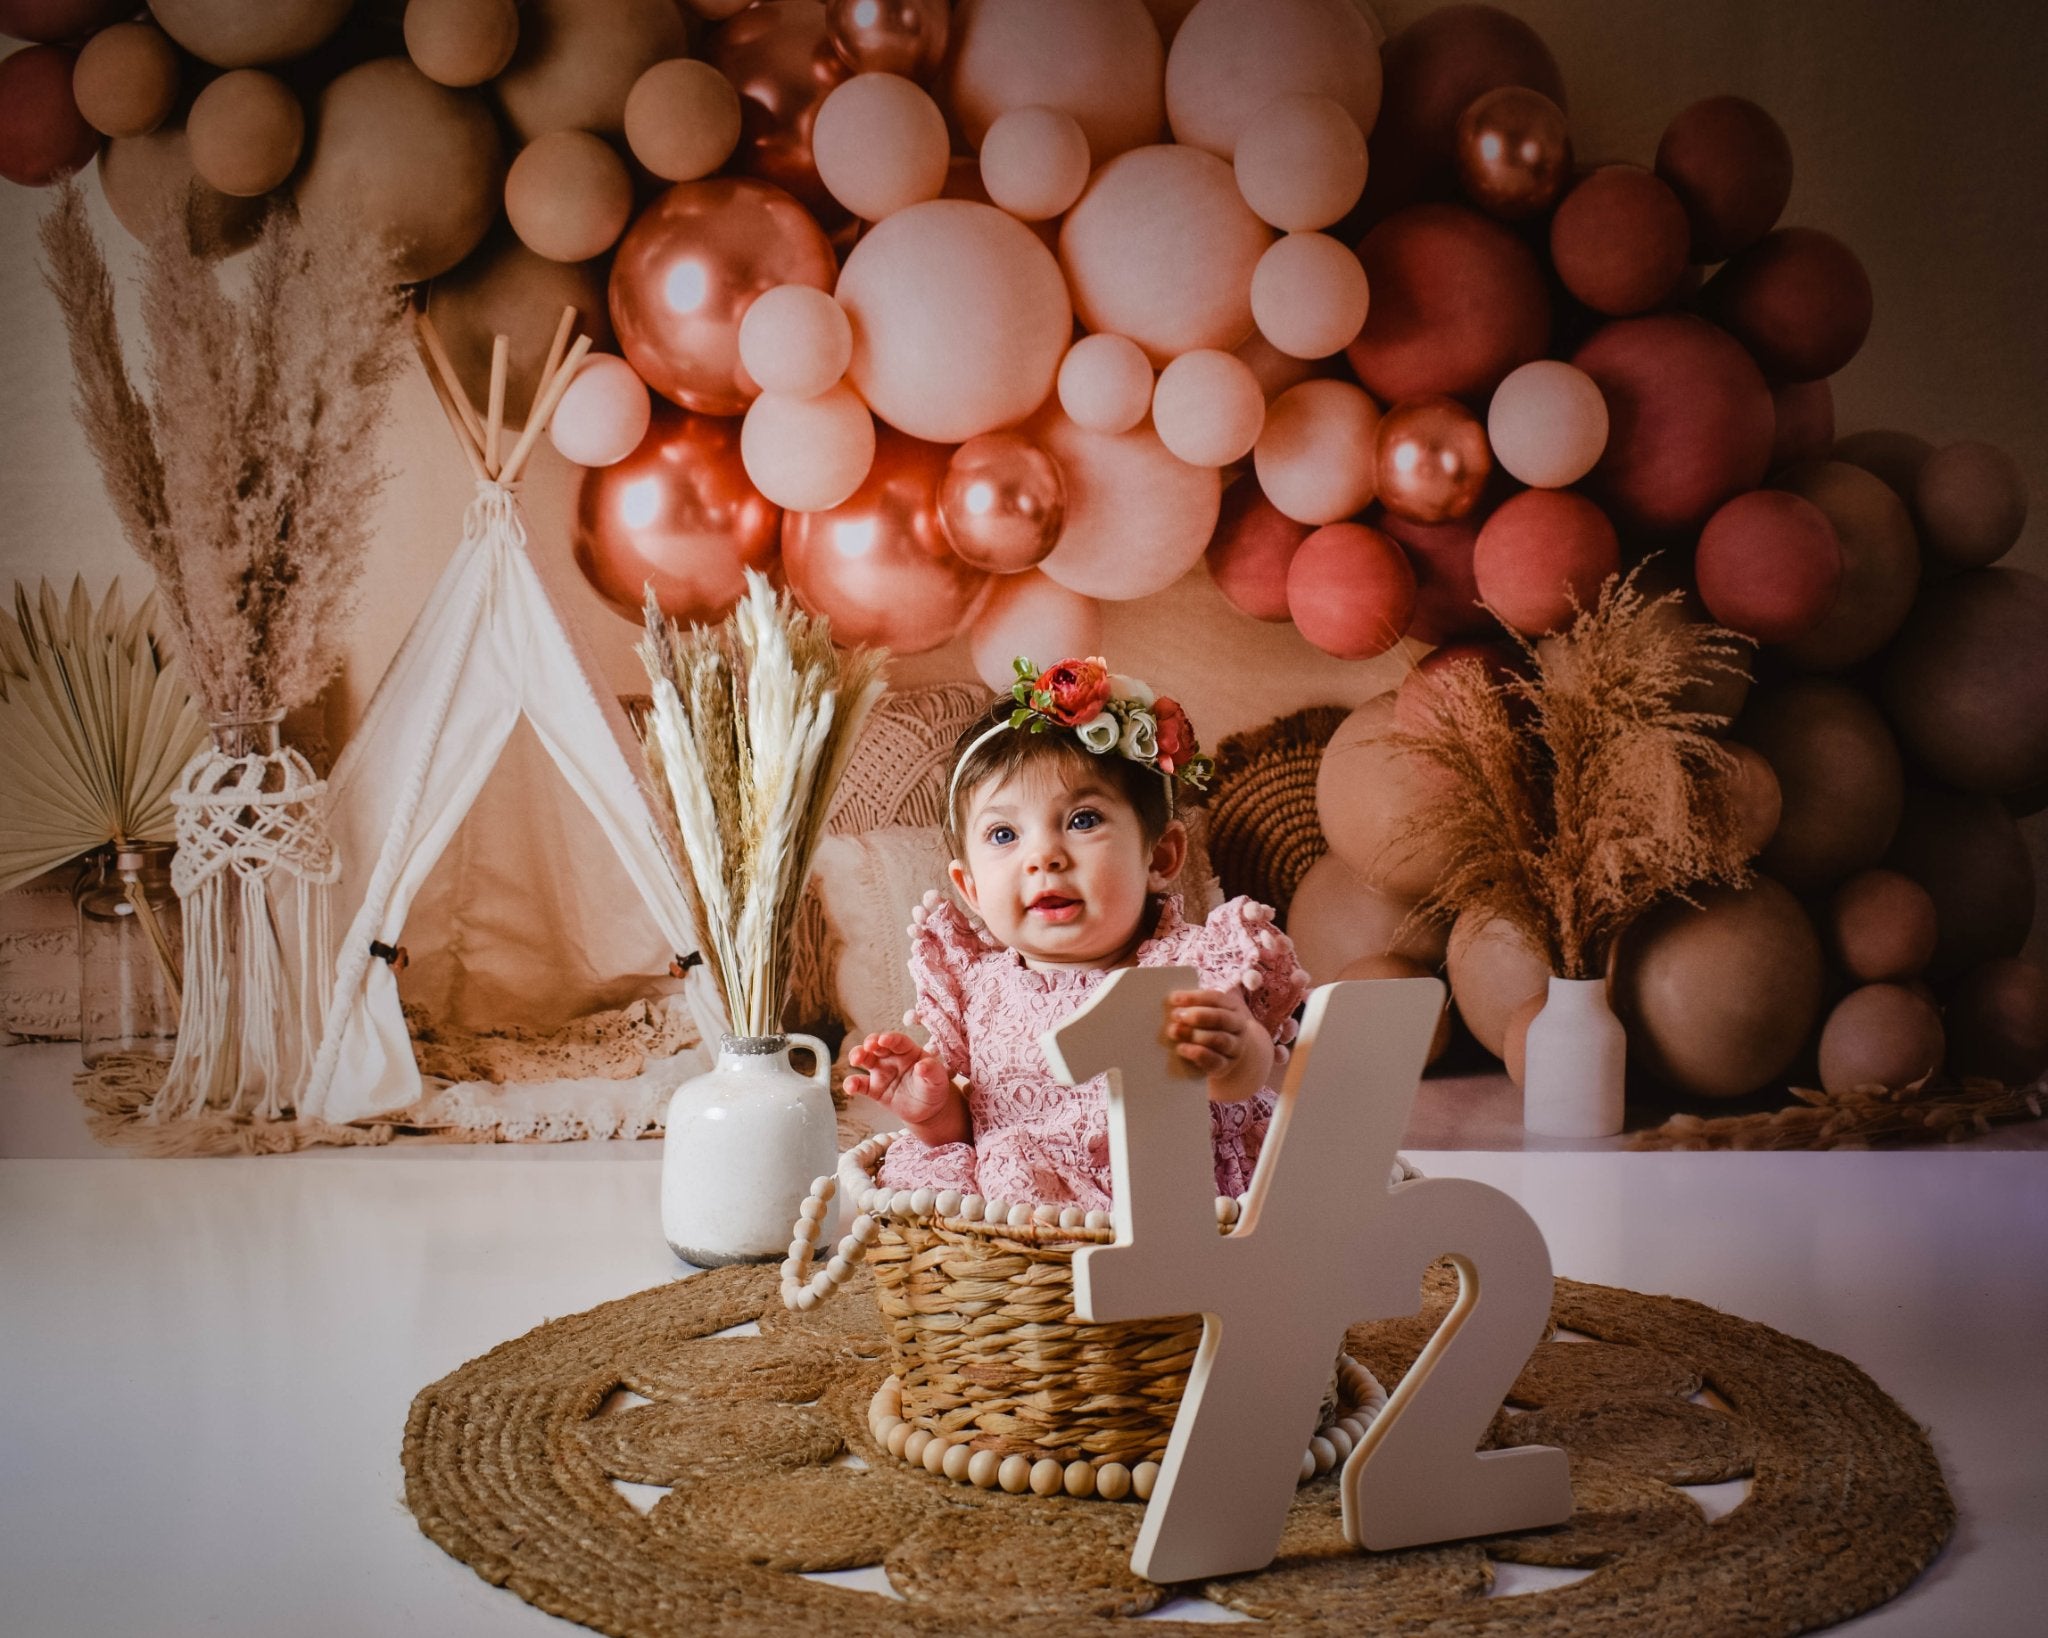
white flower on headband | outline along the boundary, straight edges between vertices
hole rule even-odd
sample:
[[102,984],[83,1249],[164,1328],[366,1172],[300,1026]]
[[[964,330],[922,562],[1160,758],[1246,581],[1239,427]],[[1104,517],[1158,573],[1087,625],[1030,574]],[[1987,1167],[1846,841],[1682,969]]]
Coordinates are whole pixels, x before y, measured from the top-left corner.
[[1147,763],[1154,762],[1158,753],[1157,723],[1151,712],[1140,707],[1128,711],[1118,743],[1119,752],[1127,758]]
[[1104,754],[1118,746],[1120,737],[1117,719],[1110,711],[1103,710],[1086,722],[1076,725],[1073,731],[1085,749],[1096,755]]
[[1112,695],[1119,700],[1132,702],[1141,707],[1151,707],[1156,701],[1156,692],[1140,680],[1121,674],[1110,674],[1109,681]]

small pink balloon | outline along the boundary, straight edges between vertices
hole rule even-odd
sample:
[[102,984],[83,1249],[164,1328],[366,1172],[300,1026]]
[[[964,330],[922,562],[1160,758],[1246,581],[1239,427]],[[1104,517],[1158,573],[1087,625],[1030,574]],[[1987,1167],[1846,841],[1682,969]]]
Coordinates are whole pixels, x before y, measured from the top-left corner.
[[1065,487],[1058,464],[1034,443],[1016,433],[998,432],[970,439],[954,451],[941,484],[939,499],[941,521],[952,549],[969,565],[1001,575],[1015,574],[1041,562],[1056,545],[1065,518]]
[[1058,217],[1076,201],[1088,181],[1090,166],[1087,137],[1071,114],[1052,108],[1036,106],[1013,109],[1001,115],[990,127],[979,154],[980,176],[992,202],[1026,222]]
[[986,599],[972,621],[969,640],[971,658],[976,673],[990,688],[1004,690],[1014,681],[1013,661],[1016,656],[1085,655],[1102,650],[1102,615],[1097,601],[1059,585],[1035,569],[993,579]]
[[1318,526],[1347,518],[1372,501],[1375,482],[1375,436],[1381,414],[1366,391],[1348,382],[1318,379],[1300,383],[1272,401],[1254,453],[1254,464],[1262,490],[1282,513],[1298,521]]
[[1061,407],[1079,427],[1110,435],[1128,431],[1145,418],[1155,389],[1152,367],[1140,346],[1127,338],[1110,332],[1081,337],[1067,352],[1058,372],[1057,387]]
[[862,220],[878,221],[906,207],[939,197],[947,181],[948,137],[944,116],[932,98],[916,84],[895,74],[865,73],[856,75],[829,92],[819,109],[812,135],[813,155],[821,181],[838,201]]
[[876,437],[872,416],[857,394],[843,384],[807,398],[764,391],[747,410],[742,431],[742,457],[749,478],[766,498],[790,512],[819,512],[843,504],[866,478],[875,456]]
[[1303,359],[1319,359],[1339,352],[1355,338],[1366,321],[1370,293],[1366,274],[1356,255],[1334,238],[1322,233],[1291,233],[1276,241],[1261,257],[1252,275],[1250,294],[1252,313],[1260,333],[1284,354]]
[[1215,468],[1191,466],[1175,457],[1148,426],[1113,436],[1088,432],[1054,409],[1047,409],[1023,428],[1058,462],[1067,486],[1067,517],[1059,542],[1044,563],[1044,573],[1084,595],[1113,600],[1135,600],[1165,589],[1200,560],[1217,520],[1222,484]]
[[1162,444],[1179,459],[1193,466],[1224,466],[1242,459],[1255,445],[1266,416],[1266,400],[1253,370],[1229,352],[1197,350],[1181,354],[1161,371],[1153,396],[1153,422]]
[[1509,474],[1535,488],[1561,489],[1591,472],[1606,447],[1609,427],[1608,410],[1599,386],[1585,373],[1559,360],[1530,361],[1511,372],[1496,388],[1488,409],[1487,432],[1496,460]]
[[1357,202],[1366,183],[1367,144],[1351,114],[1333,98],[1304,92],[1277,97],[1254,115],[1238,137],[1233,165],[1240,191],[1255,214],[1284,232],[1317,231],[1339,222]]
[[615,464],[638,448],[650,425],[652,405],[646,384],[622,357],[600,353],[587,359],[570,383],[549,422],[549,436],[556,449],[568,460],[583,467],[603,467]]
[[747,308],[737,332],[741,366],[762,389],[806,398],[823,392],[837,384],[845,374],[852,352],[852,329],[845,312],[828,292],[803,284],[787,284],[765,291]]

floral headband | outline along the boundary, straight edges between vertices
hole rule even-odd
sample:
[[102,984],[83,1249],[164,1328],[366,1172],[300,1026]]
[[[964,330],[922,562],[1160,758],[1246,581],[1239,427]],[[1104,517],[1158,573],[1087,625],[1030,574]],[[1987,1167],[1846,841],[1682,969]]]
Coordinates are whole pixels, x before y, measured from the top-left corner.
[[1041,733],[1056,729],[1070,730],[1084,749],[1098,756],[1114,752],[1153,769],[1166,780],[1170,794],[1177,783],[1205,790],[1214,772],[1213,759],[1201,753],[1191,723],[1180,704],[1130,677],[1109,673],[1101,657],[1069,658],[1041,672],[1029,658],[1019,656],[1013,662],[1016,678],[1011,691],[1016,704],[1006,721],[995,723],[972,742],[955,767],[949,787],[949,802],[956,796],[961,770],[977,749],[1001,733],[1016,730]]

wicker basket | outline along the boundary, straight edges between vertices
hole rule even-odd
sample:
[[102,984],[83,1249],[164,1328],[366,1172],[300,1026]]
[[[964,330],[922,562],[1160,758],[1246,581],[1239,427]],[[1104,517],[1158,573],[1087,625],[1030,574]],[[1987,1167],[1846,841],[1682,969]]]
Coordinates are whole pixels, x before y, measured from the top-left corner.
[[[841,1159],[862,1213],[825,1268],[811,1275],[812,1249],[835,1186],[823,1178],[804,1208],[783,1274],[783,1299],[795,1309],[823,1302],[863,1256],[875,1275],[879,1306],[889,1327],[896,1370],[870,1406],[870,1428],[891,1453],[936,1473],[989,1488],[1146,1499],[1163,1456],[1204,1330],[1200,1314],[1110,1323],[1084,1323],[1073,1311],[1072,1254],[1080,1246],[1113,1242],[1109,1214],[1043,1204],[994,1202],[932,1190],[890,1191],[873,1183],[892,1134],[871,1137]],[[1304,1480],[1342,1460],[1386,1398],[1364,1367],[1341,1355],[1303,1462]],[[1218,1197],[1218,1232],[1232,1232],[1241,1203]]]

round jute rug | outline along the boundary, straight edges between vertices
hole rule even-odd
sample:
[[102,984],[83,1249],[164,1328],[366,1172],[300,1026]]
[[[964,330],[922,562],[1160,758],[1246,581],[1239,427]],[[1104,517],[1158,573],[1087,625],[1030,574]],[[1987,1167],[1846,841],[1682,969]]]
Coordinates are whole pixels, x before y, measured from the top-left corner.
[[[1176,1589],[1143,1582],[1127,1566],[1142,1513],[1137,1504],[988,1493],[906,1468],[871,1443],[865,1407],[889,1367],[871,1285],[856,1282],[811,1315],[783,1312],[773,1269],[740,1266],[703,1273],[539,1327],[423,1389],[413,1404],[402,1449],[408,1502],[426,1536],[481,1575],[542,1609],[620,1638],[722,1634],[1132,1633],[1114,1618],[1146,1612],[1177,1592],[1199,1593],[1285,1633],[1539,1634],[1573,1638],[1793,1634],[1838,1622],[1897,1595],[1940,1548],[1954,1523],[1953,1506],[1925,1434],[1854,1364],[1782,1334],[1692,1302],[1558,1280],[1552,1311],[1560,1336],[1540,1344],[1489,1435],[1491,1443],[1555,1443],[1569,1450],[1578,1512],[1565,1526],[1423,1549],[1364,1555],[1344,1545],[1334,1478],[1300,1490],[1276,1562],[1257,1573]],[[1406,1370],[1451,1299],[1453,1275],[1433,1270],[1420,1316],[1352,1327],[1346,1348],[1390,1385]],[[1592,1570],[1574,1583],[1508,1597],[1485,1597],[1497,1561]],[[804,1573],[882,1564],[900,1600],[808,1579]],[[1712,1522],[1681,1488],[1749,1477],[1747,1498]],[[644,1515],[610,1480],[669,1488]],[[1198,1623],[1160,1621],[1150,1632],[1206,1632]],[[761,1335],[715,1335],[757,1319]]]

